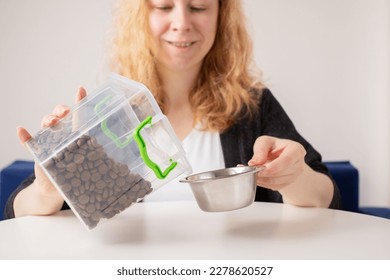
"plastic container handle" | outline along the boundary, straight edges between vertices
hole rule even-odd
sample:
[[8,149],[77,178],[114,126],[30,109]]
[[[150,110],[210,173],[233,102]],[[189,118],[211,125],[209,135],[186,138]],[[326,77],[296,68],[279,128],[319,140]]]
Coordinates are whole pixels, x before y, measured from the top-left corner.
[[170,159],[171,164],[163,171],[161,171],[160,167],[154,162],[150,159],[148,154],[147,152],[146,145],[140,132],[147,124],[151,124],[152,122],[152,118],[153,117],[149,116],[147,118],[138,125],[134,132],[134,138],[137,144],[142,158],[145,163],[155,174],[157,178],[162,179],[166,178],[173,169],[177,166],[177,162]]
[[[130,144],[134,136],[136,142],[142,158],[144,162],[155,174],[157,178],[161,179],[165,179],[173,169],[177,166],[177,162],[170,159],[171,164],[163,172],[161,169],[155,162],[151,160],[148,154],[145,142],[140,132],[147,124],[152,124],[152,118],[153,117],[149,116],[137,126],[134,132],[133,137],[130,135],[122,142],[116,134],[109,129],[107,123],[107,119],[104,119],[101,123],[101,128],[104,134],[112,140],[118,148],[123,148]],[[105,98],[95,105],[95,112],[99,117],[103,118],[100,113],[101,111],[101,107],[113,97],[110,95]]]

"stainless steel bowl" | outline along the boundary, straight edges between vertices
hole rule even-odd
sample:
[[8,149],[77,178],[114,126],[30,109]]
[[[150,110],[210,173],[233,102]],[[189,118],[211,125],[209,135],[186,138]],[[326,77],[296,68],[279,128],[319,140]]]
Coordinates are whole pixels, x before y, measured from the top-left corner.
[[179,181],[183,183],[189,183],[198,205],[203,211],[212,212],[229,211],[249,206],[254,202],[256,190],[256,173],[264,169],[264,167],[236,166],[238,167],[235,167],[209,171],[188,176]]

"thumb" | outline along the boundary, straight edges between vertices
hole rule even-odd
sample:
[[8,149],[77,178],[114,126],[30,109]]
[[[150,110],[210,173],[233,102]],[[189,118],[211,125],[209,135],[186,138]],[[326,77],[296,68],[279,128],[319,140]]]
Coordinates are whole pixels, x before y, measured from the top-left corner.
[[24,145],[26,141],[30,140],[32,138],[31,134],[24,128],[19,126],[17,128],[17,135],[19,139],[20,143]]
[[274,145],[274,141],[273,137],[265,136],[261,136],[256,139],[253,149],[254,153],[251,160],[249,160],[248,164],[249,166],[258,165],[262,165],[266,163],[268,159],[268,156],[270,149],[271,151]]
[[[81,118],[79,113],[81,112],[77,111],[73,113],[72,118],[72,126],[74,131],[80,128],[81,124],[79,123],[81,122],[80,119]],[[84,87],[79,87],[76,96],[76,103],[80,102],[80,101],[86,97],[87,93]]]
[[86,97],[87,93],[85,88],[83,87],[79,87],[79,88],[76,95],[76,103],[80,101],[84,98]]

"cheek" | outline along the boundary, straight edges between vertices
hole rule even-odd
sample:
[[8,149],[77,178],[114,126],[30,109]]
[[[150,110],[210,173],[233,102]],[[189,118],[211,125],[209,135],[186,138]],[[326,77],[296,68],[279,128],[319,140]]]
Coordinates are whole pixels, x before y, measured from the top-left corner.
[[207,20],[202,21],[201,26],[202,30],[204,30],[205,38],[206,36],[207,41],[212,42],[214,41],[216,36],[217,30],[217,19],[211,18],[213,19],[208,18]]
[[150,30],[152,35],[155,39],[159,37],[159,36],[162,32],[162,26],[161,21],[157,18],[152,16],[149,18],[149,22]]
[[205,31],[206,33],[204,34],[207,34],[206,39],[208,43],[212,45],[215,40],[216,34],[216,28],[208,26],[205,27]]

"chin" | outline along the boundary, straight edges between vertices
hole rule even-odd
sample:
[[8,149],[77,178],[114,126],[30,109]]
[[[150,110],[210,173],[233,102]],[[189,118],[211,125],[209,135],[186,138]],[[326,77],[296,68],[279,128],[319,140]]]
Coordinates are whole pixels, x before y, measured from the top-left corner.
[[180,62],[170,61],[170,63],[169,64],[165,64],[165,67],[173,71],[187,71],[195,69],[200,69],[201,66],[201,62],[195,62],[197,63],[191,62],[191,63],[187,61],[185,62]]

